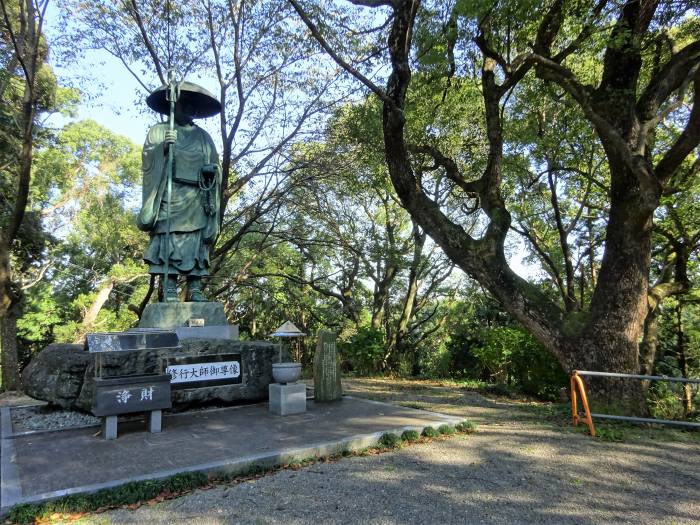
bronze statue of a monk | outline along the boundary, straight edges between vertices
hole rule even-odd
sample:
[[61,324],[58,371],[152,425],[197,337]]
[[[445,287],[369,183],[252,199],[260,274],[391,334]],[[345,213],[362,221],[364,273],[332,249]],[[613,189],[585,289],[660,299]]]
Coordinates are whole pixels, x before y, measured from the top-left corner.
[[[170,131],[168,123],[158,123],[150,129],[145,141],[142,154],[143,196],[142,206],[136,223],[139,229],[150,232],[150,243],[144,255],[151,274],[168,275],[164,286],[164,301],[178,301],[177,286],[178,275],[187,276],[187,301],[205,301],[202,291],[201,277],[209,275],[210,248],[219,234],[221,173],[216,148],[208,133],[194,124],[193,119],[215,114],[220,111],[220,104],[212,95],[199,86],[182,81],[174,112],[174,131]],[[168,113],[167,86],[163,86],[149,96],[147,102],[150,107],[162,113]],[[174,148],[170,203],[167,202],[168,148]]]

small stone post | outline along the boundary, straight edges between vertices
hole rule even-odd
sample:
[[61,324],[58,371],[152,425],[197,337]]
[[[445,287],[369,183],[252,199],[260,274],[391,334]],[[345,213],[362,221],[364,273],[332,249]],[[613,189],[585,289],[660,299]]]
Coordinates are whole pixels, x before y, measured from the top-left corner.
[[315,402],[326,402],[340,400],[342,399],[341,376],[340,365],[336,344],[336,334],[330,331],[324,330],[319,330],[316,352],[314,358],[314,398]]

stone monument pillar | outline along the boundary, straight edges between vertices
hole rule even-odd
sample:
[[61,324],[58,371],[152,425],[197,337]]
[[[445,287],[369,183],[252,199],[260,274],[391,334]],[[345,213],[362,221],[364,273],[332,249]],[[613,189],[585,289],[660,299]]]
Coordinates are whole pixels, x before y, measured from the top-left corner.
[[316,351],[314,358],[314,398],[316,402],[325,402],[342,400],[341,372],[336,343],[336,334],[330,331],[320,329],[318,332],[318,339]]

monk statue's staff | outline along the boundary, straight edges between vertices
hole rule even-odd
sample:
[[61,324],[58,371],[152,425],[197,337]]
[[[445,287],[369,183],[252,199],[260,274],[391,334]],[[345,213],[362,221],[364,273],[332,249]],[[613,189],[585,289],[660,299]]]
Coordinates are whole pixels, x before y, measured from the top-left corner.
[[[166,219],[165,246],[165,263],[163,276],[164,282],[163,286],[165,303],[169,300],[168,293],[170,247],[169,243],[171,226],[171,204],[172,184],[174,165],[174,158],[175,140],[168,145],[168,154],[166,170],[166,207],[167,215]],[[176,80],[175,69],[168,69],[168,83],[167,100],[169,103],[169,118],[168,122],[170,138],[172,139],[174,134],[175,118],[175,107],[179,94],[179,86]]]

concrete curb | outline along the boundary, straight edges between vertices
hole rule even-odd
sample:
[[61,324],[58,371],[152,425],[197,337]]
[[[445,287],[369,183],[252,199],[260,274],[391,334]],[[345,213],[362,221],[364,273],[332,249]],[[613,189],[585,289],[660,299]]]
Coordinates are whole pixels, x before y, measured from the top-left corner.
[[[461,419],[444,414],[408,408],[420,413],[442,418],[423,426],[414,426],[410,425],[396,428],[391,428],[368,434],[358,434],[337,440],[320,442],[308,446],[283,449],[209,463],[200,464],[178,469],[157,471],[152,473],[95,484],[87,485],[27,496],[22,496],[20,480],[16,466],[12,462],[14,448],[11,437],[6,437],[5,418],[9,419],[10,413],[8,408],[2,408],[2,496],[0,502],[0,516],[5,517],[12,507],[19,504],[40,503],[70,495],[95,493],[100,490],[116,488],[130,482],[164,479],[182,473],[201,472],[207,474],[225,473],[230,475],[243,474],[254,466],[268,468],[298,461],[311,457],[327,456],[345,451],[357,451],[377,444],[384,433],[400,434],[407,429],[421,431],[426,425],[436,428],[443,424],[457,424]],[[362,398],[352,398],[395,409],[394,405]]]
[[0,423],[1,427],[0,440],[0,515],[4,515],[6,510],[13,505],[21,498],[21,486],[18,469],[14,461],[15,457],[14,445],[11,438],[12,432],[12,422],[11,418],[10,407],[3,407],[0,411]]
[[350,399],[354,399],[373,404],[386,406],[399,407],[409,409],[426,416],[439,416],[445,419],[442,424],[447,423],[457,424],[463,422],[465,419],[456,416],[452,416],[438,412],[434,412],[423,409],[415,408],[403,405],[393,405],[389,403],[374,400],[366,398],[357,397],[350,395],[344,395],[343,397]]

